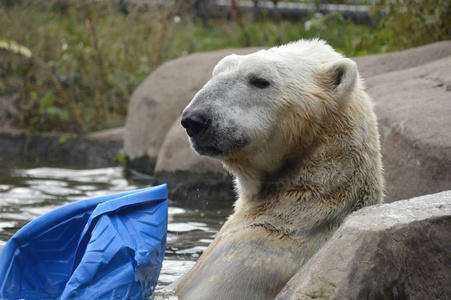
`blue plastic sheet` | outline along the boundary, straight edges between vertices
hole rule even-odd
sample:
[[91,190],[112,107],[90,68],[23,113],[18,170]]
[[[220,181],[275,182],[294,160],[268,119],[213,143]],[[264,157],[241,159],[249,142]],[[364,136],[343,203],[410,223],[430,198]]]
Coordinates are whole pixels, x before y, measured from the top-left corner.
[[61,207],[35,219],[20,230],[9,240],[0,253],[0,299],[146,299],[150,297],[156,285],[161,269],[166,246],[167,224],[167,189],[165,185],[150,188],[80,201]]

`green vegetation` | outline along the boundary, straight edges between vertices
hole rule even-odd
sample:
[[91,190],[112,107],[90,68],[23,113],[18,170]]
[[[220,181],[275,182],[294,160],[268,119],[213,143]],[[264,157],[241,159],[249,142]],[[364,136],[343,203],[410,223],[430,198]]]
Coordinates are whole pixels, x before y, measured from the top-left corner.
[[60,0],[38,4],[11,4],[0,7],[0,97],[17,99],[5,109],[15,126],[35,131],[61,131],[79,133],[118,126],[124,123],[127,106],[132,92],[147,75],[166,60],[196,52],[249,46],[270,46],[304,38],[321,37],[347,56],[354,56],[398,50],[450,38],[449,1],[422,1],[420,6],[414,0],[396,1],[383,1],[373,8],[375,12],[384,12],[385,17],[375,15],[371,24],[357,25],[335,13],[325,16],[317,14],[296,22],[283,21],[279,22],[263,17],[256,21],[245,15],[229,20],[223,19],[200,19],[192,12],[187,11],[192,1],[179,1],[171,7],[152,7],[132,6],[125,8],[107,0],[92,2],[87,0],[67,1]]

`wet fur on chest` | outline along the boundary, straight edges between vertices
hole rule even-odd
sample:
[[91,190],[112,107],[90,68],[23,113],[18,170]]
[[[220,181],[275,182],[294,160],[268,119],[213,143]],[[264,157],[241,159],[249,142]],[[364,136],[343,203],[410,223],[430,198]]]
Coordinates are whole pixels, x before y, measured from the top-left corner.
[[[237,212],[226,222],[215,240],[204,253],[195,266],[180,283],[177,288],[179,295],[183,295],[182,299],[207,299],[213,295],[217,299],[273,299],[280,290],[302,265],[305,261],[309,259],[333,233],[339,225],[346,214],[337,214],[337,210],[342,209],[336,206],[327,208],[321,206],[322,212],[320,217],[318,214],[321,204],[310,201],[315,197],[315,193],[308,189],[298,190],[288,190],[267,196],[266,201],[250,203],[243,199],[239,199]],[[243,200],[245,204],[239,202]]]

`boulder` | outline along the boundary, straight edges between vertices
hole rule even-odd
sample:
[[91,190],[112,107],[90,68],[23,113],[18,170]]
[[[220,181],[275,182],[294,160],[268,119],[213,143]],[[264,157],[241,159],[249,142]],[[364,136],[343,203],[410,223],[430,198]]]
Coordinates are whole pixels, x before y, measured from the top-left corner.
[[392,203],[364,208],[350,215],[334,235],[293,277],[278,295],[275,300],[302,299],[448,299],[451,294],[451,247],[451,190],[437,194],[424,196]]
[[123,127],[119,127],[117,128],[107,129],[95,132],[90,133],[85,136],[85,138],[91,141],[95,141],[95,142],[107,145],[111,145],[118,146],[122,147],[123,145],[125,128]]
[[450,188],[451,176],[451,131],[443,128],[451,128],[451,118],[447,117],[451,113],[450,90],[451,78],[450,73],[451,41],[443,41],[398,52],[379,55],[371,55],[354,58],[358,65],[360,74],[365,80],[368,94],[374,99],[376,106],[376,114],[378,118],[386,185],[386,193],[385,202],[391,202],[416,196],[442,191]]
[[0,164],[5,165],[24,163],[34,163],[56,165],[63,165],[69,167],[100,168],[114,166],[118,166],[121,160],[122,138],[122,129],[116,129],[93,133],[85,136],[80,136],[58,133],[38,133],[26,134],[19,130],[10,133],[6,132],[0,132]]
[[352,58],[358,65],[360,75],[366,79],[378,75],[391,72],[408,69],[426,64],[442,58],[451,55],[451,41],[442,41],[423,46],[386,54],[376,54]]
[[376,113],[378,117],[387,193],[386,202],[409,198],[420,195],[428,194],[449,189],[451,184],[451,55],[413,68],[381,74],[367,79],[366,83],[368,92],[375,101],[376,105]]
[[156,159],[166,135],[176,118],[180,116],[184,108],[191,100],[197,91],[207,82],[216,63],[225,56],[232,53],[243,54],[254,52],[260,48],[248,48],[246,49],[230,49],[206,53],[195,54],[169,61],[158,68],[145,79],[134,92],[130,100],[126,122],[125,131],[124,147],[129,163],[129,167],[146,173],[152,173],[155,165]]

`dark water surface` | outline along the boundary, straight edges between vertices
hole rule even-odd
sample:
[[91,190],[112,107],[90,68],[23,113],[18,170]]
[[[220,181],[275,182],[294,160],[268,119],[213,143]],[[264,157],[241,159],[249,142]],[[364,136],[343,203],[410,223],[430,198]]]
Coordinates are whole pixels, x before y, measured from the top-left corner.
[[[35,218],[60,206],[76,201],[94,197],[147,187],[145,184],[131,182],[123,178],[123,171],[121,167],[94,169],[75,169],[23,166],[5,166],[0,168],[0,250],[16,231]],[[157,289],[168,285],[194,265],[195,261],[211,242],[231,212],[230,205],[218,204],[207,205],[200,199],[191,199],[187,202],[182,199],[169,199],[169,221],[166,254]]]

